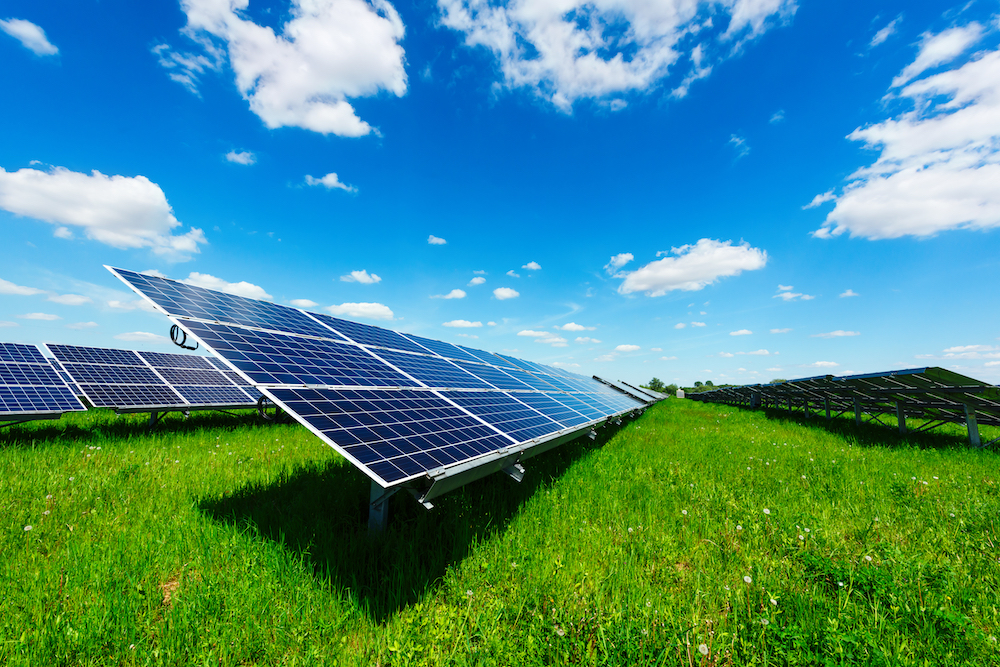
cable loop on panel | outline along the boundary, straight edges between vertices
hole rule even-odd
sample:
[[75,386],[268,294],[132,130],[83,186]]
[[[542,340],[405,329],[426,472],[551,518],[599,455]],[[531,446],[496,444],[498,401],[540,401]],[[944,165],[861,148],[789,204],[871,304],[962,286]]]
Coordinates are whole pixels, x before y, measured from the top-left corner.
[[198,349],[199,345],[196,341],[193,346],[187,344],[188,337],[186,332],[177,325],[175,324],[171,326],[170,333],[170,338],[175,345],[187,350],[194,350]]

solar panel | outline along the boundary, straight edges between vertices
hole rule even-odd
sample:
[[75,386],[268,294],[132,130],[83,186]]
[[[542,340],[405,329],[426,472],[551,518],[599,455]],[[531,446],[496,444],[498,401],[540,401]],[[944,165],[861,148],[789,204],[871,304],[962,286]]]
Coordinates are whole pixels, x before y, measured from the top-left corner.
[[516,464],[519,459],[616,416],[643,408],[643,403],[614,397],[599,383],[483,351],[226,294],[108,267],[115,275],[152,301],[186,332],[219,359],[365,472],[379,488],[391,491],[407,484],[425,504],[437,495],[478,477]]
[[34,345],[10,343],[0,343],[0,421],[13,423],[35,419],[57,418],[66,412],[87,410],[56,370]]
[[156,412],[174,410],[253,407],[256,403],[256,392],[244,391],[205,357],[191,355],[112,349],[48,343],[47,347],[90,403],[96,407],[105,407],[121,412]]
[[640,391],[622,383],[603,379],[595,375],[594,379],[605,384],[610,387],[622,393],[645,403],[650,403],[656,400],[650,395]]

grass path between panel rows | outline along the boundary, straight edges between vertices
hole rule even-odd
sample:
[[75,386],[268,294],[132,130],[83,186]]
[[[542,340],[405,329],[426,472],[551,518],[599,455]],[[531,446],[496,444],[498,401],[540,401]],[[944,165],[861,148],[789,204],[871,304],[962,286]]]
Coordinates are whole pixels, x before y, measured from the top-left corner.
[[0,430],[0,665],[657,665],[850,665],[1000,665],[1000,454],[965,447],[959,426],[933,435],[909,436],[843,419],[833,423],[672,399],[595,441],[577,441],[529,461],[524,483],[497,474],[444,497],[430,513],[404,494],[393,497],[386,534],[373,539],[366,532],[367,479],[299,425],[259,423],[251,414],[171,416],[150,432],[141,416],[119,417],[100,411]]

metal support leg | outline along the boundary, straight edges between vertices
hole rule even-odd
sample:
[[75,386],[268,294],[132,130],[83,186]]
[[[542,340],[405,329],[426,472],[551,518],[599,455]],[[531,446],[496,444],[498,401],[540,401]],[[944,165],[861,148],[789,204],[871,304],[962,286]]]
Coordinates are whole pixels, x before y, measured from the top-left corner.
[[856,426],[860,426],[862,421],[862,414],[860,406],[860,402],[856,396],[853,400],[854,405],[854,409],[855,419]]
[[809,399],[805,397],[804,402],[804,408],[805,416],[808,420],[811,416],[809,406]]
[[831,417],[831,408],[829,396],[824,398],[826,420],[830,421]]
[[789,414],[791,414],[793,409],[793,403],[791,398],[789,398],[787,402],[788,404],[788,410]]
[[368,526],[370,533],[381,533],[384,529],[386,525],[388,516],[388,502],[390,497],[394,494],[397,489],[386,490],[373,481],[371,484]]
[[148,424],[149,428],[153,428],[157,424],[159,417],[160,413],[154,411],[150,413],[149,422]]
[[964,408],[966,417],[966,421],[970,443],[974,447],[981,447],[982,445],[974,408],[971,408],[968,404],[964,404]]
[[898,426],[900,434],[904,434],[907,432],[904,406],[903,402],[896,400],[896,409]]

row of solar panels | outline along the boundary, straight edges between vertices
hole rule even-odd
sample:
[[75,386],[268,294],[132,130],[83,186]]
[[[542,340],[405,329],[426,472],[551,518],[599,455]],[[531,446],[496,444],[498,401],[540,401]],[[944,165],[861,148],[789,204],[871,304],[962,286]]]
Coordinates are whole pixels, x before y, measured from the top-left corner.
[[165,279],[107,267],[193,338],[365,473],[382,488],[419,487],[422,502],[470,480],[511,465],[610,420],[641,410],[659,397],[537,363],[271,303],[213,291]]
[[827,417],[852,412],[859,424],[864,415],[876,420],[883,415],[895,415],[898,427],[904,433],[907,429],[906,419],[924,420],[911,431],[927,431],[946,423],[967,424],[971,444],[982,446],[978,431],[978,423],[1000,426],[1000,387],[971,378],[940,367],[926,367],[877,373],[845,376],[818,376],[778,383],[728,387],[687,395],[691,399],[708,402],[716,402],[753,407],[772,407],[802,408],[807,412],[824,411]]
[[0,342],[0,421],[15,421],[56,417],[63,413],[87,409],[79,399],[84,398],[94,407],[112,408],[119,412],[152,412],[161,411],[248,408],[256,405],[262,393],[216,359],[199,356],[51,344],[44,345],[51,357],[44,356],[37,346]]

